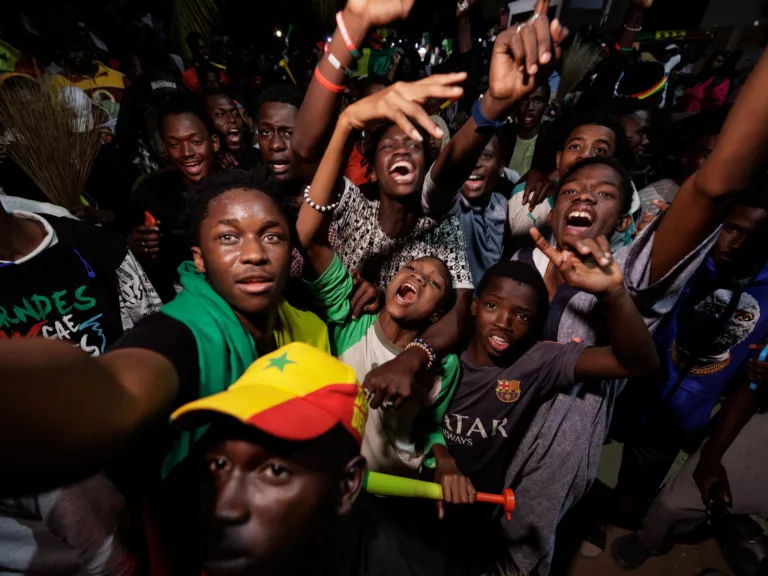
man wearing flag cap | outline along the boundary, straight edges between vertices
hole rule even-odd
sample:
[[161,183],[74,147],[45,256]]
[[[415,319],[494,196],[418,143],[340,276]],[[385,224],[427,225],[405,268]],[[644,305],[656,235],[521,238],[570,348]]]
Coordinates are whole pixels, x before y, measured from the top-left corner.
[[208,425],[201,443],[205,462],[203,559],[207,576],[255,574],[281,576],[304,574],[341,576],[409,574],[442,575],[456,572],[434,551],[394,531],[375,517],[361,495],[367,464],[359,452],[367,413],[367,400],[352,368],[308,344],[292,343],[257,360],[227,391],[186,404],[172,414],[172,421],[178,428],[187,429]]

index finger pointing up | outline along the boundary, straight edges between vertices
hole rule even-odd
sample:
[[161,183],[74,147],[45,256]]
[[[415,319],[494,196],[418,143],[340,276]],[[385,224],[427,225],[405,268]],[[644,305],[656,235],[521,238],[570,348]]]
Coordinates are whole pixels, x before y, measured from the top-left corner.
[[562,256],[560,252],[546,241],[539,230],[535,227],[531,227],[529,232],[538,249],[542,251],[554,264],[558,266],[562,260]]
[[549,8],[549,0],[537,0],[536,5],[534,9],[534,14],[539,15],[547,15]]

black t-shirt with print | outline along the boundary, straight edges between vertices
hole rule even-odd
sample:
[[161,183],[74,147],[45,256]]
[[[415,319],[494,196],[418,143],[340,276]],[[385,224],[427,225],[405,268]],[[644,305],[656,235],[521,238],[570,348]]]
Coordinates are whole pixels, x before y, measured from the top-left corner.
[[36,337],[64,340],[93,356],[100,355],[123,334],[117,273],[128,252],[124,241],[114,233],[85,222],[48,215],[37,215],[49,223],[58,241],[27,261],[0,266],[0,341]]
[[543,398],[553,391],[567,388],[574,384],[574,372],[577,360],[586,346],[578,342],[563,344],[552,342],[538,342],[509,367],[480,367],[473,364],[465,351],[461,359],[461,381],[448,409],[443,424],[443,433],[448,449],[462,472],[469,477],[478,491],[498,493],[503,487],[506,468]]

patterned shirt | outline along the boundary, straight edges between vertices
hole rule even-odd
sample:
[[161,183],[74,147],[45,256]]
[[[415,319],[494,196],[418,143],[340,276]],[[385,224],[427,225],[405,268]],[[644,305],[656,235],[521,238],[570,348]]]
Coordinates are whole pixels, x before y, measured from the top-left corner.
[[420,217],[413,231],[407,236],[400,238],[389,237],[379,226],[379,201],[366,198],[357,186],[347,179],[345,190],[334,216],[334,225],[338,240],[338,253],[347,269],[357,269],[363,277],[376,282],[383,291],[394,275],[407,263],[419,257],[432,256],[439,258],[446,264],[452,275],[455,288],[473,289],[473,285],[467,258],[463,232],[458,218],[450,216],[440,221],[424,216]]

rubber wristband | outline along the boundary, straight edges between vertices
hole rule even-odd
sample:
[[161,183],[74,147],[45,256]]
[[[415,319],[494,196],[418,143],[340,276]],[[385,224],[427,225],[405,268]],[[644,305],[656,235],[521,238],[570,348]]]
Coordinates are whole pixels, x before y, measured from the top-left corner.
[[478,130],[496,129],[502,126],[507,122],[503,121],[494,121],[489,119],[482,113],[481,106],[481,100],[477,100],[472,107],[471,112],[472,117],[475,121]]
[[341,33],[346,46],[351,55],[355,58],[359,58],[360,54],[352,40],[344,21],[342,11],[339,11],[336,15],[336,19],[337,25]]
[[316,66],[314,76],[323,87],[332,92],[337,94],[345,91],[345,86],[341,85],[334,84],[324,77],[320,71],[318,66],[317,68]]

